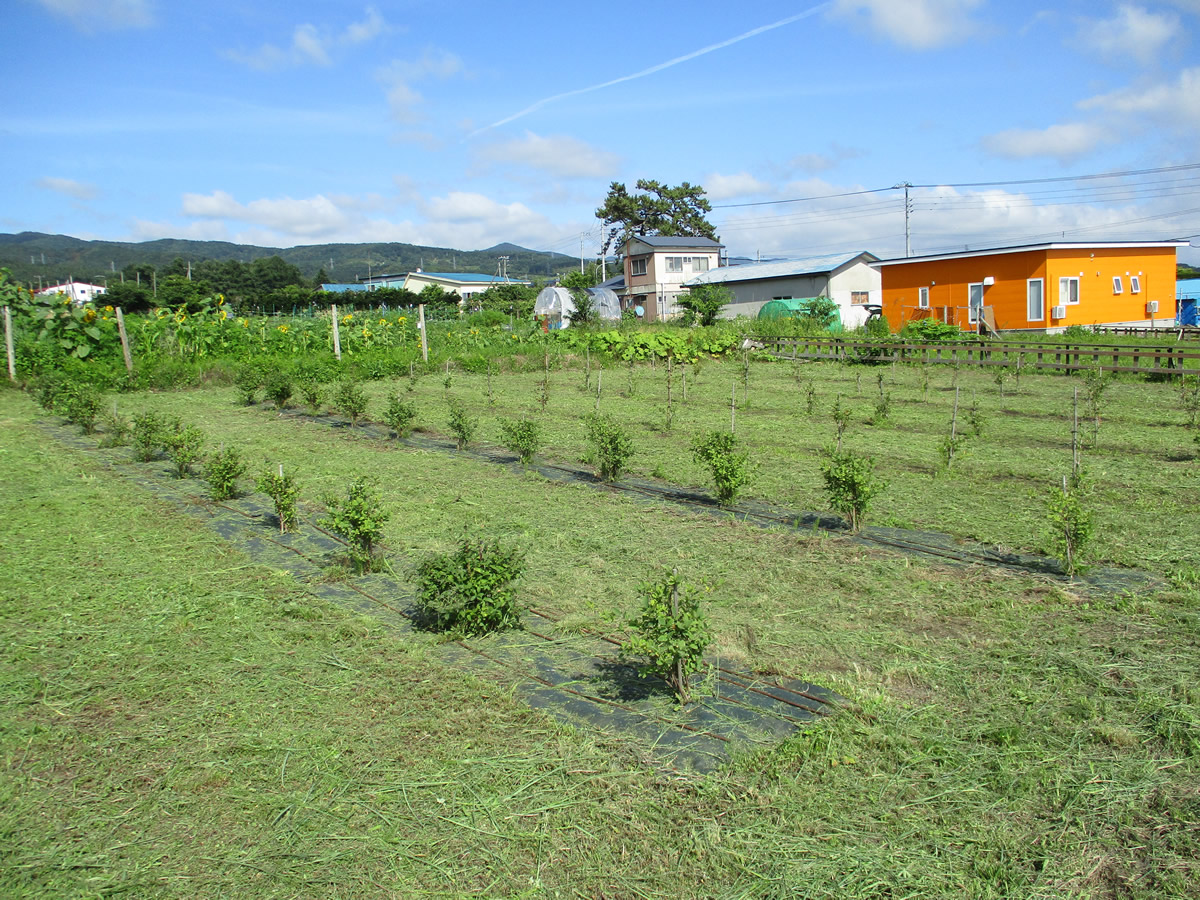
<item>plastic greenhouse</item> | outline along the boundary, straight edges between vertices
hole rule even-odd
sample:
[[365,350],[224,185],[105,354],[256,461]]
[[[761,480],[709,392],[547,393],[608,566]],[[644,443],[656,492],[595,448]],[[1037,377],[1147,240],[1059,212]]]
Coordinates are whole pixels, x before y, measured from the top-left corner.
[[[544,319],[548,329],[559,329],[570,326],[571,315],[575,310],[575,305],[569,289],[560,287],[548,287],[540,291],[535,300],[534,317]],[[620,302],[615,292],[607,288],[589,288],[585,291],[591,298],[597,316],[602,319],[619,320],[621,316]]]

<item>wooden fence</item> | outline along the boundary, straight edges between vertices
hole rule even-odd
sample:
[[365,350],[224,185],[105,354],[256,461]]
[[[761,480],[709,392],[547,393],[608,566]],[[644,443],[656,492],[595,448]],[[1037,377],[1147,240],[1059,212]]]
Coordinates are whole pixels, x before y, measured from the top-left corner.
[[767,351],[781,358],[879,363],[892,361],[970,366],[1011,366],[1026,370],[1047,370],[1069,372],[1098,368],[1108,371],[1177,376],[1200,371],[1200,350],[1171,346],[1139,346],[1074,342],[1059,344],[1015,341],[917,342],[894,340],[876,342],[814,337],[810,338],[760,338]]

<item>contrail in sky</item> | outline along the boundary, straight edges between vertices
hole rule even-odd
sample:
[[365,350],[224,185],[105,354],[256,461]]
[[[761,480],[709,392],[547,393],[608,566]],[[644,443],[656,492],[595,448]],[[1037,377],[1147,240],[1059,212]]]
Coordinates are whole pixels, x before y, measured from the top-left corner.
[[644,77],[761,34],[790,24],[813,15],[832,5],[832,2],[824,2],[806,11],[751,30],[726,40],[708,46],[637,72],[594,85],[557,94],[538,101],[518,112],[474,131],[467,138],[472,138],[488,130],[507,124],[556,101],[610,87],[622,83]]

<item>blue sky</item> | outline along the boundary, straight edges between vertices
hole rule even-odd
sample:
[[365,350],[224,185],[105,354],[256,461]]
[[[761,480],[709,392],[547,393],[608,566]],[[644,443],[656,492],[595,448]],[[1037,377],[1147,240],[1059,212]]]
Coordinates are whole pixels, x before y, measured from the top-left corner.
[[[1200,162],[1200,0],[1135,3],[968,0],[833,0],[827,3],[557,4],[508,5],[464,0],[358,3],[275,2],[182,4],[156,0],[5,0],[0,153],[5,175],[0,231],[31,230],[117,240],[187,237],[283,246],[344,241],[400,241],[475,250],[503,241],[571,253],[596,254],[601,230],[593,215],[611,182],[647,178],[704,185],[715,208],[711,217],[733,255],[799,256],[863,248],[887,257],[904,253],[904,192],[878,189],[911,181],[913,253],[989,243],[1049,240],[1153,239],[1200,235],[1200,169],[1176,168]],[[1101,179],[974,185],[1123,172],[1143,173]],[[1179,258],[1200,263],[1200,250],[1183,249]]]

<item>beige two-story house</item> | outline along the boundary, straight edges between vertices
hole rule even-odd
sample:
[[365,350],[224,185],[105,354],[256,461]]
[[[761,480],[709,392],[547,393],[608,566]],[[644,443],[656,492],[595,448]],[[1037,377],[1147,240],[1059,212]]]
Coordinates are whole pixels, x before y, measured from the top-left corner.
[[624,307],[642,307],[644,321],[658,321],[678,314],[675,298],[687,290],[682,284],[700,274],[718,269],[722,244],[709,238],[693,237],[647,235],[631,237],[623,246],[625,277]]

